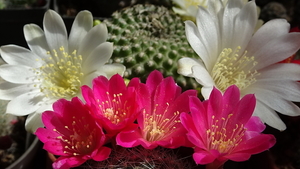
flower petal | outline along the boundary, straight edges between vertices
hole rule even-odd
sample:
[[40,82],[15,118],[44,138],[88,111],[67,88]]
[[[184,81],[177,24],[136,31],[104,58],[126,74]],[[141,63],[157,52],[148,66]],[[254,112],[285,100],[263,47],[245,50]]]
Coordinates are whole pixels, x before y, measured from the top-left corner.
[[200,65],[204,67],[203,62],[201,60],[193,58],[189,58],[185,57],[178,60],[178,68],[177,72],[182,75],[190,77],[194,77],[192,71],[192,67],[196,65]]
[[[283,35],[269,42],[262,47],[255,51],[252,56],[254,56],[256,61],[259,63],[255,67],[256,70],[258,70],[265,67],[283,60],[289,57],[295,53],[300,48],[299,43],[300,45],[300,33],[288,33],[290,34]],[[251,53],[248,54],[251,55]]]
[[284,19],[274,19],[265,23],[261,28],[257,30],[255,34],[254,34],[247,47],[247,49],[249,53],[253,53],[272,40],[281,36],[282,35],[286,34],[289,32],[290,26],[286,20]]
[[209,58],[209,52],[206,48],[204,44],[201,39],[201,37],[199,33],[198,29],[195,24],[191,21],[186,21],[185,24],[185,30],[187,39],[189,43],[195,52],[199,55],[201,59],[207,67],[211,68],[213,68],[208,66],[212,66],[212,64]]
[[263,89],[265,90],[259,89],[255,89],[255,94],[257,99],[261,102],[275,110],[283,114],[290,116],[299,116],[300,114],[300,108],[291,102],[286,100],[285,98],[281,98],[279,94],[277,92],[270,90]]
[[68,53],[68,48],[67,31],[64,23],[60,15],[54,11],[52,10],[48,10],[45,14],[44,16],[43,25],[44,30],[47,42],[51,51],[52,50],[54,49],[59,51],[60,47],[64,47],[66,52]]
[[286,129],[286,126],[275,111],[266,105],[262,102],[258,100],[257,101],[255,111],[254,110],[253,116],[259,116],[262,121],[270,126],[279,130],[282,131]]
[[[103,74],[108,78],[112,77],[113,75],[118,74],[122,76],[123,76],[126,69],[127,68],[123,65],[118,63],[115,63],[111,64],[107,64],[101,66],[101,68],[100,66],[96,72],[98,74]],[[99,73],[102,72],[104,73]]]
[[198,164],[202,164],[202,165],[211,163],[217,158],[208,152],[206,151],[198,151],[194,153],[193,156],[194,161]]
[[[34,24],[26,24],[23,29],[25,38],[30,50],[38,56],[42,58],[46,58],[48,55],[47,56],[47,51],[50,51],[49,46],[48,46],[44,32],[38,25]],[[35,60],[34,58],[30,58],[30,59],[34,59]],[[32,62],[31,60],[30,62]]]
[[25,125],[26,131],[27,131],[31,133],[35,133],[38,128],[43,127],[44,127],[44,125],[41,119],[41,113],[31,113],[33,114],[29,114],[26,119]]
[[103,23],[98,25],[97,25],[92,28],[83,39],[80,44],[78,50],[78,54],[81,55],[82,55],[83,59],[84,59],[90,55],[90,54],[93,50],[94,49],[102,43],[106,41],[108,36],[108,33],[106,25]]
[[118,146],[119,145],[123,147],[129,148],[134,147],[140,144],[138,140],[139,140],[140,137],[141,139],[141,135],[137,129],[129,132],[120,132],[116,137],[116,141]]
[[36,111],[40,106],[40,105],[43,101],[44,96],[42,93],[30,92],[29,93],[25,93],[15,98],[8,103],[7,109],[7,113],[19,116],[22,116],[27,115]]
[[81,42],[86,35],[88,31],[92,28],[93,24],[93,17],[90,11],[80,11],[77,15],[72,25],[69,37],[69,51],[72,52],[78,49]]
[[95,48],[89,56],[88,55],[86,59],[83,63],[84,73],[88,73],[92,72],[96,70],[107,62],[112,55],[113,51],[113,47],[112,43],[106,42],[105,42],[101,44],[96,48]]
[[[1,47],[1,55],[5,61],[6,62],[11,65],[21,65],[37,68],[43,65],[44,63],[41,59],[41,57],[37,55],[34,54],[34,53],[27,49],[19,46],[13,45],[7,45]],[[43,52],[46,54],[46,51]]]
[[195,77],[196,81],[205,87],[208,86],[215,86],[214,81],[209,73],[205,67],[198,65],[192,67],[193,76]]
[[100,147],[97,151],[97,155],[96,153],[93,157],[93,160],[98,161],[102,161],[107,159],[107,157],[108,159],[111,152],[111,149],[107,147]]
[[3,79],[12,83],[22,84],[27,83],[37,82],[36,78],[36,74],[34,72],[32,68],[24,65],[10,65],[7,64],[0,66],[0,74]]
[[29,92],[39,92],[40,89],[37,88],[32,85],[28,84],[17,84],[8,82],[4,82],[0,84],[0,99],[7,100],[11,100],[16,97],[22,94]]

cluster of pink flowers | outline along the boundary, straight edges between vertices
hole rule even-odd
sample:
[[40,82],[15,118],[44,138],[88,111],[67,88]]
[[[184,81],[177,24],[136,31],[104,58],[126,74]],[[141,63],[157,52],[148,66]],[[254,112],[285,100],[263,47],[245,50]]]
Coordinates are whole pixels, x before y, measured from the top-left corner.
[[128,148],[140,145],[146,149],[153,149],[159,146],[165,148],[192,147],[194,151],[193,157],[196,164],[206,164],[212,168],[220,168],[227,160],[242,161],[249,159],[251,155],[267,150],[275,144],[275,139],[273,135],[261,134],[265,126],[258,117],[252,116],[256,101],[253,94],[246,95],[241,100],[239,90],[236,86],[230,86],[223,94],[215,88],[208,100],[201,102],[197,96],[197,90],[189,90],[182,92],[172,77],[165,77],[158,71],[152,71],[148,77],[146,83],[141,83],[138,78],[134,78],[127,84],[121,76],[117,74],[108,79],[103,76],[99,76],[93,80],[93,88],[82,86],[82,94],[84,101],[76,97],[69,101],[61,99],[53,103],[53,111],[47,111],[42,114],[42,118],[45,128],[39,128],[35,134],[44,144],[44,149],[59,157],[53,164],[53,168],[65,169],[78,166],[90,159],[97,161],[102,161],[109,158],[113,146],[117,145]]

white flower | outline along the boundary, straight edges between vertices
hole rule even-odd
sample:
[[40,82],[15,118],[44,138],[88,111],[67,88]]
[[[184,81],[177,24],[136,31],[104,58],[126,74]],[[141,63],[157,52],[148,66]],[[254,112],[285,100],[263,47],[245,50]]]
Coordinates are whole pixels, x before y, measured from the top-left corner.
[[257,100],[256,108],[254,114],[260,117],[266,124],[283,131],[286,127],[279,117],[276,111],[289,116],[296,116],[300,115],[300,109],[290,101],[300,102],[300,85],[296,81],[300,80],[300,65],[294,64],[275,64],[278,62],[287,58],[296,52],[300,47],[300,33],[288,33],[290,26],[286,20],[280,19],[273,20],[266,23],[253,35],[257,19],[257,15],[255,2],[251,1],[245,4],[240,0],[230,0],[228,4],[223,8],[217,9],[219,0],[211,0],[208,5],[207,9],[200,7],[197,17],[197,27],[192,21],[186,21],[186,36],[191,46],[200,57],[202,61],[190,58],[183,58],[179,60],[179,67],[178,72],[183,75],[193,77],[203,86],[201,92],[204,98],[208,98],[213,87],[216,86],[219,90],[224,91],[231,85],[235,84],[240,88],[242,96],[251,93],[255,93]]
[[0,76],[7,82],[0,84],[0,99],[7,100],[11,100],[8,105],[7,109],[7,113],[19,116],[28,115],[26,122],[26,130],[33,132],[39,127],[43,126],[40,117],[41,113],[46,110],[52,110],[52,103],[61,98],[69,99],[79,95],[81,85],[90,85],[94,77],[101,75],[109,77],[117,73],[123,75],[125,68],[123,65],[115,64],[105,64],[111,56],[113,51],[112,43],[106,42],[108,34],[106,25],[102,24],[93,27],[93,18],[90,12],[86,11],[80,12],[76,17],[72,26],[69,38],[64,23],[60,15],[50,9],[45,14],[43,23],[44,31],[38,26],[34,24],[29,24],[24,26],[24,32],[26,40],[30,50],[16,45],[7,45],[1,47],[1,55],[7,64],[0,66]]
[[174,7],[172,8],[174,12],[184,17],[184,19],[195,20],[196,15],[198,10],[198,6],[206,7],[207,5],[207,1],[209,0],[173,0],[173,2],[179,7]]
[[[197,15],[199,5],[200,6],[204,8],[206,8],[209,0],[173,0],[173,1],[177,6],[176,8],[176,6],[172,8],[174,12],[182,16],[183,16],[184,19],[188,19],[194,21]],[[228,0],[218,0],[223,3],[218,3],[215,5],[226,5],[228,2]],[[243,0],[244,3],[246,3],[249,1],[247,0]],[[221,6],[217,7],[220,9]]]

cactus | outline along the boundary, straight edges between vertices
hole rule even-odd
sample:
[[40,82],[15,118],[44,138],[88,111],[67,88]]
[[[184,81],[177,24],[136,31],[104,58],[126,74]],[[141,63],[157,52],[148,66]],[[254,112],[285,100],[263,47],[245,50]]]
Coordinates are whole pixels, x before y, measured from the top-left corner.
[[185,156],[183,157],[180,155],[178,150],[168,149],[160,147],[153,149],[146,149],[140,146],[131,148],[125,148],[117,146],[111,153],[109,159],[99,162],[91,160],[86,162],[85,164],[81,165],[81,168],[86,169],[92,169],[96,168],[101,169],[155,169],[172,169],[177,168],[175,169],[193,168],[191,161],[191,156]]
[[185,28],[181,18],[171,11],[162,6],[157,6],[149,4],[143,5],[139,4],[132,7],[126,8],[118,12],[113,13],[112,18],[102,21],[107,24],[109,36],[108,41],[113,42],[114,46],[114,50],[112,58],[109,62],[114,63],[123,63],[127,68],[123,77],[130,79],[134,77],[140,77],[143,82],[148,74],[155,69],[160,70],[164,76],[173,76],[175,80],[184,90],[194,88],[195,90],[198,85],[194,79],[189,77],[185,77],[177,73],[177,60],[183,57],[190,57],[199,58],[197,55],[189,45],[185,35]]

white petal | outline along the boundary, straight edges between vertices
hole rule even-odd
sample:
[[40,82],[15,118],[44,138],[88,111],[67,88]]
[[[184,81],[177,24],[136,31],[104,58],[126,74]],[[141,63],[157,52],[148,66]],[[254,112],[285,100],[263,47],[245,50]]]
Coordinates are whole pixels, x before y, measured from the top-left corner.
[[[242,53],[249,42],[253,34],[257,20],[257,15],[256,6],[254,2],[250,2],[245,5],[236,17],[234,21],[234,32],[233,39],[231,39],[229,40],[233,42],[231,47],[235,48],[239,46],[241,47],[240,53],[241,51]],[[241,37],[242,35],[242,39]]]
[[72,26],[69,37],[69,52],[73,52],[74,50],[78,50],[79,46],[79,45],[82,40],[86,35],[88,31],[92,28],[93,24],[93,18],[91,12],[87,11],[82,11],[78,13],[72,25]]
[[89,56],[92,51],[98,46],[102,43],[106,42],[108,35],[107,28],[105,24],[103,23],[93,27],[82,40],[78,50],[78,54],[82,55],[83,59],[84,59]]
[[44,125],[42,121],[41,116],[43,114],[39,113],[31,113],[33,114],[29,114],[26,119],[25,126],[26,131],[30,133],[35,133],[38,128],[43,127],[44,127]]
[[66,52],[68,53],[68,46],[67,33],[65,25],[60,15],[56,13],[56,12],[52,10],[48,10],[45,14],[44,16],[43,25],[46,38],[48,44],[50,49],[51,50],[56,49],[54,50],[59,50],[60,47],[64,47]]
[[[214,64],[218,57],[220,52],[223,49],[220,49],[221,45],[219,42],[220,36],[220,32],[216,14],[214,13],[210,13],[206,10],[202,8],[200,8],[198,12],[196,20],[197,20],[197,24],[199,35],[200,38],[201,36],[201,41],[204,46],[205,46],[206,50],[208,53],[208,55],[210,62],[204,62],[208,69],[210,71],[213,66],[209,64]],[[200,55],[201,58],[205,56]]]
[[23,65],[31,67],[37,68],[43,65],[45,63],[41,60],[40,56],[35,55],[34,53],[27,49],[19,46],[13,45],[5,45],[7,46],[2,46],[0,51],[1,55],[5,61],[6,62],[11,65]]
[[108,64],[101,66],[102,67],[95,72],[97,73],[102,72],[104,72],[100,74],[105,74],[106,77],[109,78],[114,75],[117,74],[121,75],[122,77],[124,74],[125,69],[126,71],[126,67],[124,65],[116,63],[112,64]]
[[270,21],[269,21],[266,23],[259,29],[256,32],[253,36],[248,45],[247,48],[248,53],[251,55],[256,51],[262,47],[270,41],[280,36],[288,33],[290,28],[290,26],[288,22],[284,19],[275,19]]
[[113,51],[113,47],[112,43],[106,42],[101,44],[96,48],[94,49],[90,55],[86,59],[83,63],[84,72],[83,73],[87,74],[94,71],[98,69],[107,62],[112,55]]
[[253,55],[258,63],[255,67],[257,71],[258,70],[265,67],[283,60],[289,57],[295,53],[297,52],[297,51],[300,47],[300,33],[288,33],[290,34],[283,35],[271,41],[256,51]]
[[10,65],[6,64],[1,66],[0,67],[0,75],[3,79],[12,83],[16,83],[20,84],[29,83],[35,82],[36,76],[31,67],[20,65]]
[[184,75],[182,76],[194,77],[192,73],[192,67],[196,65],[200,65],[204,67],[204,66],[200,59],[190,58],[185,57],[178,60],[178,69],[177,71],[178,73]]
[[[44,58],[48,57],[47,52],[48,51],[50,51],[49,46],[48,46],[44,32],[38,25],[32,24],[28,24],[24,26],[23,31],[24,31],[24,35],[28,45],[32,52],[39,56],[39,57]],[[35,59],[33,58],[32,58],[33,60]]]
[[26,93],[19,96],[10,101],[8,104],[6,113],[13,114],[13,115],[22,116],[30,114],[36,111],[41,105],[44,96],[42,93],[30,92],[31,93]]
[[214,82],[211,76],[203,66],[197,65],[192,67],[192,72],[195,79],[198,83],[205,87],[208,87],[215,86]]
[[279,93],[269,90],[261,89],[257,89],[256,87],[255,91],[255,95],[258,101],[259,100],[266,105],[271,108],[283,114],[290,116],[296,116],[300,115],[300,108],[291,102],[286,100],[286,99],[280,97]]
[[283,80],[288,80],[299,81],[300,79],[300,66],[299,64],[289,63],[282,63],[278,64],[274,64],[259,70],[260,75],[255,78],[258,80],[274,80],[278,79]]
[[211,92],[213,88],[213,86],[206,86],[208,87],[203,86],[201,89],[201,95],[202,95],[204,99],[209,99]]
[[286,126],[275,111],[259,101],[257,101],[253,116],[257,116],[260,117],[261,120],[270,126],[279,130],[282,131],[286,129]]
[[260,80],[247,88],[251,88],[262,89],[273,91],[280,97],[285,100],[288,100],[296,102],[300,102],[300,83],[293,81],[283,81],[280,79],[276,80]]
[[233,45],[232,41],[235,33],[234,30],[234,20],[236,16],[241,10],[243,6],[243,3],[239,0],[230,0],[224,9],[224,11],[220,11],[219,15],[219,19],[221,27],[221,34],[222,36],[220,40],[221,40],[221,44],[222,48],[221,50],[223,50],[223,48],[231,48],[233,49],[237,47],[235,46],[231,46]]
[[209,52],[206,48],[206,46],[202,43],[200,34],[199,33],[198,29],[194,23],[190,21],[186,21],[185,24],[185,30],[187,38],[187,39],[189,43],[193,49],[200,57],[203,61],[206,66],[210,66],[214,64],[210,59]]
[[0,99],[7,100],[11,100],[16,97],[25,93],[30,92],[34,92],[34,91],[38,92],[39,90],[39,89],[35,87],[31,84],[18,84],[6,82],[0,84]]

